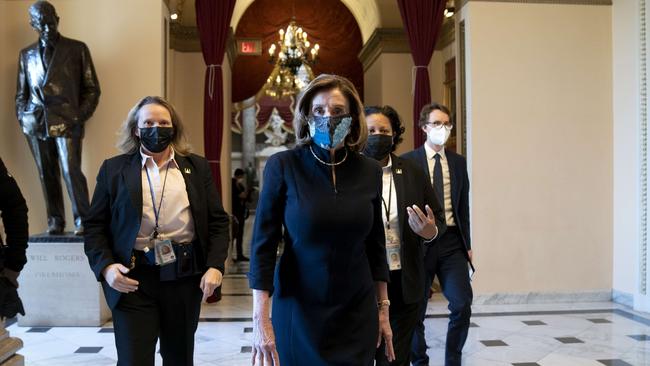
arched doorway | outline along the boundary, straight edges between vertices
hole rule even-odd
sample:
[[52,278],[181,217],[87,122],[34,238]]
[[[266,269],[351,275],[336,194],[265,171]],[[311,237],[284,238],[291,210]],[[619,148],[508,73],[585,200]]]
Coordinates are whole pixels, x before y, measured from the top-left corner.
[[[265,161],[271,154],[283,149],[293,148],[291,121],[295,98],[276,99],[265,95],[262,90],[274,67],[269,61],[268,48],[278,41],[278,30],[286,28],[292,19],[309,34],[309,40],[320,45],[318,62],[312,67],[313,74],[331,73],[349,77],[363,97],[363,68],[358,56],[363,44],[362,34],[357,20],[349,8],[341,0],[315,0],[308,3],[294,0],[256,0],[249,5],[238,20],[234,34],[235,40],[253,42],[258,45],[258,52],[249,55],[238,48],[232,71],[232,96],[233,106],[232,129],[232,170],[241,169],[247,172],[247,182],[250,195],[246,194],[250,215],[244,226],[244,254],[247,255],[251,237],[256,201],[256,185],[261,179]],[[246,264],[238,262],[235,268],[240,272],[246,271]],[[273,139],[275,135],[282,136],[282,142],[279,146]],[[237,197],[233,195],[233,206]]]

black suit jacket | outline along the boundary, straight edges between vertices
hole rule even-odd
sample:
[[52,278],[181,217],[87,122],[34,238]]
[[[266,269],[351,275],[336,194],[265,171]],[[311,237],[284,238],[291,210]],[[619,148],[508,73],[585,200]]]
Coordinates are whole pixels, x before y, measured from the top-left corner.
[[[28,237],[28,208],[25,200],[15,180],[8,172],[2,160],[0,158],[0,212],[6,236],[6,246],[3,251],[4,256],[1,259],[0,272],[3,266],[20,273],[26,262],[26,252]],[[0,238],[0,244],[2,244],[2,238]]]
[[[451,185],[451,192],[452,208],[455,222],[460,232],[463,243],[467,250],[471,250],[470,222],[469,203],[469,193],[470,185],[468,175],[466,159],[461,155],[445,149],[445,154],[448,161]],[[426,177],[431,177],[429,170],[424,146],[402,155],[403,158],[413,162],[419,166],[426,175]],[[431,185],[429,178],[427,179]]]
[[47,137],[83,137],[84,124],[92,115],[98,103],[100,92],[100,88],[88,47],[82,42],[60,36],[57,42],[49,66],[44,65],[40,54],[38,41],[20,51],[16,96],[16,115],[25,134],[43,139]]
[[405,303],[421,302],[424,291],[424,275],[423,246],[424,240],[411,229],[408,222],[407,206],[417,205],[426,215],[425,205],[429,205],[434,213],[439,236],[443,235],[446,229],[444,212],[434,193],[432,186],[421,170],[410,161],[391,155],[392,163],[392,170],[398,209],[399,229],[401,234],[402,294]]
[[[142,206],[141,155],[137,153],[120,155],[104,161],[97,176],[97,182],[88,216],[84,219],[85,237],[85,251],[91,267],[97,279],[102,283],[109,307],[114,308],[120,297],[120,293],[109,286],[101,274],[104,268],[113,263],[120,263],[128,267],[142,218]],[[195,227],[195,233],[199,242],[198,251],[199,267],[212,267],[224,272],[224,263],[227,256],[229,235],[229,219],[222,207],[207,160],[194,154],[182,156],[176,153],[175,157],[185,182]]]

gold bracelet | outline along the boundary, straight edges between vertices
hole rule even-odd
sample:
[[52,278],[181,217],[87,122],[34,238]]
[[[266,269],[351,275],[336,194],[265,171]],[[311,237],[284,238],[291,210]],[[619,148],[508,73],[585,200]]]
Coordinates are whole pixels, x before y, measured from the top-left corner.
[[380,308],[385,306],[388,307],[390,306],[390,300],[386,299],[387,300],[382,300],[377,303],[377,307]]

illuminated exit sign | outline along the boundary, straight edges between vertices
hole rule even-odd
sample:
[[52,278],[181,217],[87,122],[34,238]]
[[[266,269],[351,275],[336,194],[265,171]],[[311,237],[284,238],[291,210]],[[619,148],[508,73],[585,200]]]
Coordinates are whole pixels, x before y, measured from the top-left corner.
[[262,44],[260,39],[237,39],[237,55],[262,55]]

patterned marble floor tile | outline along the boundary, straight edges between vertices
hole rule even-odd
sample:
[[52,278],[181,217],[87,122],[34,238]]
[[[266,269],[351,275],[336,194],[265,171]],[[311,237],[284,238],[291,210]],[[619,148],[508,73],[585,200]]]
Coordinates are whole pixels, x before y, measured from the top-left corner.
[[[598,360],[619,360],[635,366],[650,365],[650,341],[636,340],[629,335],[650,335],[650,314],[634,312],[616,303],[599,303],[488,305],[473,306],[472,324],[463,353],[463,366],[502,366],[517,363],[536,363],[541,366],[603,366]],[[242,353],[242,348],[250,347],[252,340],[252,300],[245,275],[226,276],[224,284],[224,296],[221,302],[202,306],[201,320],[196,335],[195,366],[249,366],[251,353]],[[8,327],[12,335],[21,337],[24,343],[21,353],[27,357],[27,365],[114,365],[117,358],[110,322],[101,327],[75,328],[52,328],[44,332],[28,332],[32,327],[18,327],[16,323]],[[425,334],[431,366],[443,366],[448,316],[447,301],[437,293],[428,305]],[[557,337],[574,337],[585,343],[565,344],[558,341]],[[489,347],[480,341],[501,340],[508,346]],[[74,353],[82,347],[96,347],[97,354]],[[156,354],[156,365],[162,365],[162,359]]]
[[602,366],[602,364],[594,359],[586,358],[588,357],[572,356],[564,354],[553,353],[536,362],[543,366]]

